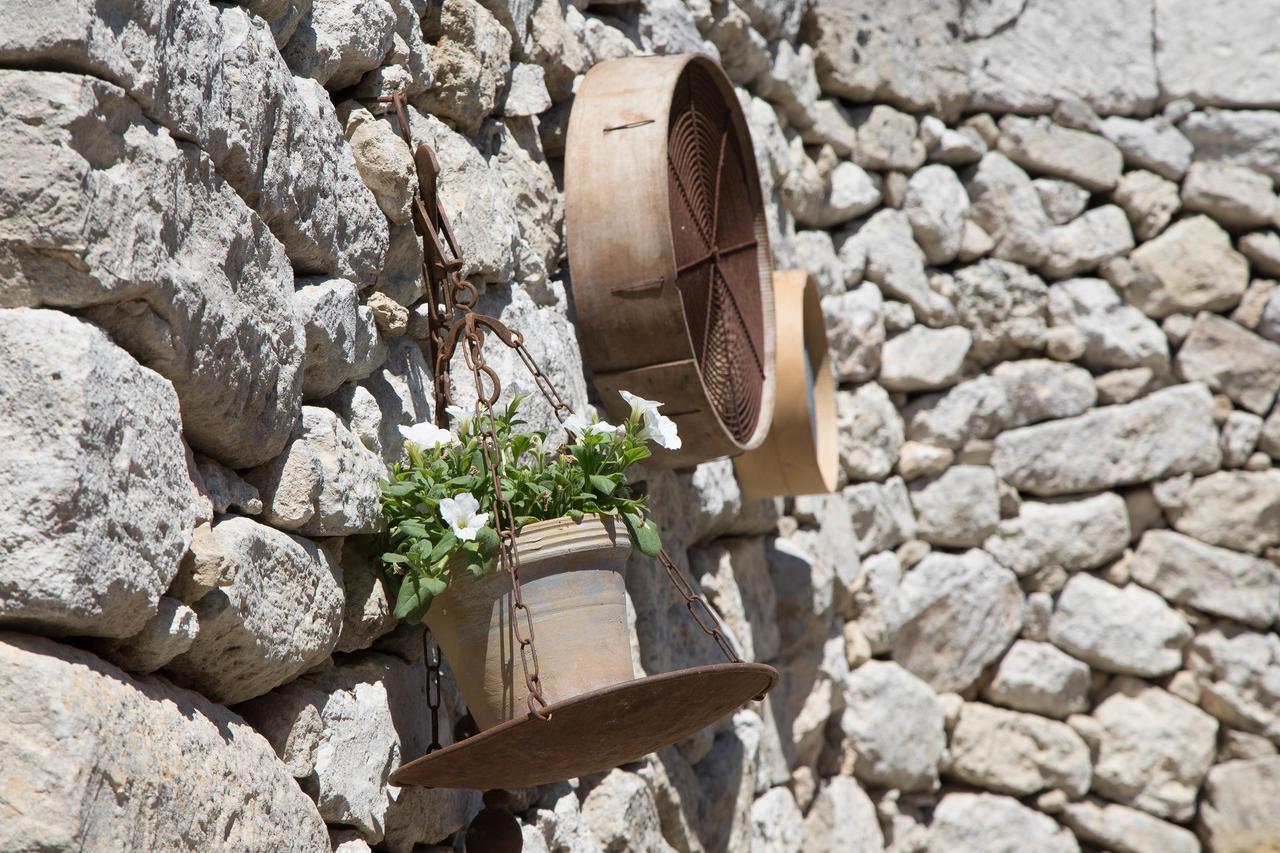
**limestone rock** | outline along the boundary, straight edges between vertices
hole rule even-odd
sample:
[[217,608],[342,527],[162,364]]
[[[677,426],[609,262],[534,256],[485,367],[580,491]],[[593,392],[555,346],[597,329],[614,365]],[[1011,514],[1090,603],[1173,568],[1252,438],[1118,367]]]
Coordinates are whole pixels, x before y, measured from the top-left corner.
[[918,537],[934,545],[948,547],[978,546],[994,530],[1001,517],[996,479],[992,469],[982,466],[958,465],[931,479],[913,482],[910,487],[911,502],[917,518]]
[[1009,114],[999,122],[1001,132],[999,150],[1024,169],[1067,179],[1096,192],[1108,191],[1114,187],[1122,170],[1122,156],[1118,147],[1103,137],[1057,125],[1046,119],[1031,119]]
[[539,304],[549,304],[558,300],[545,294],[551,287],[544,282],[555,276],[563,251],[563,201],[537,136],[536,127],[531,120],[509,119],[503,126],[493,129],[488,141],[491,168],[495,167],[511,197],[519,238],[516,250],[516,277]]
[[1244,853],[1265,848],[1280,835],[1280,818],[1273,806],[1280,793],[1280,756],[1243,761],[1233,761],[1214,767],[1206,777],[1205,796],[1201,806],[1199,824],[1207,845],[1211,850],[1226,853]]
[[1186,210],[1208,214],[1225,227],[1246,228],[1263,226],[1269,223],[1276,208],[1276,198],[1270,177],[1243,166],[1218,163],[1196,162],[1190,167],[1182,184],[1181,196],[1183,205]]
[[915,326],[910,330],[887,341],[882,350],[879,382],[890,391],[914,391],[938,389],[954,384],[959,380],[964,362],[973,338],[968,330],[957,326],[951,326],[941,329],[931,329],[924,326]]
[[[72,74],[7,71],[0,73],[0,94],[8,105],[0,126],[8,158],[0,205],[20,212],[7,221],[4,255],[10,272],[0,306],[47,306],[78,310],[107,329],[117,343],[171,381],[179,395],[187,438],[197,448],[235,467],[256,464],[280,451],[299,396],[303,333],[292,312],[290,264],[279,244],[196,147],[176,140],[143,117],[136,102],[115,85]],[[119,141],[99,154],[85,148],[106,129]]]
[[[7,850],[174,848],[310,851],[330,849],[324,821],[260,736],[234,714],[199,695],[150,677],[135,679],[86,652],[46,640],[7,633],[0,642],[0,776],[5,786],[8,816],[0,825],[0,846]],[[94,793],[101,784],[110,785],[111,797]]]
[[431,88],[414,99],[414,105],[420,110],[449,119],[469,136],[476,135],[484,119],[498,108],[500,95],[510,71],[511,36],[489,9],[474,0],[448,0],[437,7],[432,6],[423,27],[436,34],[436,43],[428,55],[433,84]]
[[1117,853],[1200,853],[1202,847],[1194,834],[1186,829],[1158,819],[1142,811],[1094,799],[1087,799],[1079,802],[1068,803],[1059,814],[1059,819],[1081,839]]
[[1175,312],[1218,311],[1228,309],[1236,304],[1248,284],[1248,265],[1246,260],[1232,248],[1229,236],[1208,217],[1202,215],[1180,220],[1156,237],[1142,244],[1131,253],[1130,258],[1137,269],[1152,275],[1130,287],[1126,295],[1129,302],[1157,320]]
[[390,343],[385,363],[368,377],[357,384],[346,384],[323,402],[335,411],[364,447],[381,457],[386,464],[404,460],[403,437],[398,428],[432,420],[434,403],[432,372],[426,363],[417,341],[403,337]]
[[336,652],[352,652],[367,648],[379,637],[393,630],[399,622],[393,615],[393,602],[384,583],[384,566],[381,562],[379,544],[374,537],[350,537],[342,540],[330,540],[325,546],[339,563],[342,575],[344,606],[341,632],[335,647]]
[[866,258],[865,279],[878,285],[884,295],[909,303],[917,316],[925,323],[940,325],[953,315],[953,308],[945,298],[931,291],[924,267],[924,254],[915,242],[910,221],[904,212],[890,209],[877,211],[841,246],[841,253],[863,249]]
[[776,853],[789,853],[800,850],[805,832],[804,816],[789,789],[784,786],[771,789],[753,802],[750,809],[751,829],[751,849]]
[[1243,468],[1255,450],[1262,431],[1264,421],[1260,416],[1236,410],[1230,413],[1221,425],[1221,444],[1224,468]]
[[848,266],[836,252],[830,233],[822,230],[802,230],[795,233],[794,244],[798,261],[815,279],[822,297],[838,297],[846,292],[849,287],[858,283],[862,274],[861,265],[855,270]]
[[808,44],[801,44],[798,48],[789,41],[779,41],[771,49],[772,60],[769,67],[753,82],[759,95],[776,104],[791,126],[804,130],[812,127],[815,120],[816,103],[821,94],[814,70],[813,50]]
[[1017,264],[1000,260],[988,259],[960,269],[955,274],[955,301],[960,323],[970,329],[973,335],[973,345],[968,357],[981,364],[1013,358],[1028,350],[1039,350],[1043,344],[1047,288],[1040,278]]
[[1221,472],[1195,480],[1187,491],[1182,505],[1170,511],[1174,527],[1180,531],[1210,544],[1258,554],[1280,542],[1280,470]]
[[897,460],[903,440],[903,422],[887,393],[876,383],[864,383],[855,392],[837,391],[837,399],[840,461],[844,470],[852,480],[882,480],[891,472]]
[[1098,726],[1097,743],[1091,745],[1095,755],[1093,788],[1100,796],[1117,803],[1137,808],[1159,817],[1185,823],[1194,814],[1196,794],[1213,760],[1218,725],[1207,713],[1165,691],[1133,678],[1116,678],[1092,714]]
[[769,69],[771,60],[766,39],[752,27],[750,16],[739,5],[731,1],[711,7],[713,22],[705,34],[720,52],[722,66],[732,81],[741,85],[747,84]]
[[1178,185],[1151,172],[1143,171],[1133,171],[1123,174],[1112,197],[1124,210],[1133,229],[1133,233],[1139,241],[1149,240],[1163,231],[1173,216],[1181,207]]
[[986,667],[1000,657],[1019,632],[1022,619],[1023,596],[1012,573],[996,564],[988,555],[976,549],[961,555],[934,553],[927,556],[906,575],[897,589],[896,601],[901,624],[893,643],[893,658],[938,691],[962,691],[974,683]]
[[866,793],[854,780],[846,776],[835,776],[823,785],[804,820],[804,833],[800,849],[810,853],[835,853],[854,850],[864,853],[884,853],[884,841],[874,805]]
[[719,540],[714,544],[689,550],[690,567],[708,600],[742,646],[742,654],[748,659],[763,662],[775,660],[781,651],[777,620],[778,603],[766,560],[764,540],[760,538],[733,537]]
[[935,164],[923,168],[914,173],[909,180],[903,208],[911,223],[916,240],[924,250],[927,262],[936,265],[949,263],[954,260],[960,248],[965,218],[969,205],[968,195],[954,171],[947,166]]
[[1037,178],[1032,182],[1040,198],[1046,214],[1054,225],[1064,225],[1080,216],[1087,209],[1091,194],[1088,190],[1067,180],[1048,178]]
[[1049,638],[1054,644],[1095,667],[1112,672],[1150,677],[1169,674],[1181,665],[1183,648],[1191,637],[1191,630],[1184,618],[1166,604],[1158,595],[1132,584],[1119,588],[1091,575],[1081,574],[1071,578],[1059,597],[1049,629]]
[[819,98],[814,104],[809,116],[813,124],[800,132],[802,137],[808,144],[829,145],[835,153],[843,157],[852,157],[857,147],[857,133],[851,113],[837,100]]
[[335,91],[347,88],[358,82],[364,73],[378,67],[387,53],[392,49],[396,20],[395,10],[385,0],[312,0],[309,12],[302,16],[293,35],[281,52],[294,75],[310,78]]
[[1199,634],[1193,642],[1189,652],[1190,667],[1200,692],[1200,705],[1228,726],[1261,735],[1273,740],[1280,736],[1280,711],[1277,707],[1280,690],[1277,686],[1280,675],[1280,637],[1273,633],[1256,633],[1223,622]]
[[265,693],[325,659],[335,646],[342,626],[343,595],[340,570],[326,551],[310,541],[287,534],[245,518],[224,515],[192,543],[192,553],[174,589],[197,613],[199,630],[189,650],[173,659],[165,669],[216,701],[231,705]]
[[0,624],[44,633],[123,637],[137,634],[157,612],[157,602],[176,574],[200,512],[185,456],[179,419],[179,401],[168,381],[136,363],[95,325],[55,310],[0,309],[0,383],[6,405],[0,406],[0,474],[9,495],[0,514],[4,545],[0,550]]
[[332,411],[318,407],[304,406],[285,452],[275,460],[248,473],[246,478],[259,489],[264,504],[263,519],[279,528],[315,536],[334,536],[373,532],[381,523],[381,499],[377,483],[384,475],[384,468],[380,460],[362,446]]
[[925,159],[924,144],[917,139],[918,123],[913,116],[883,104],[871,107],[858,109],[853,112],[853,121],[857,128],[857,147],[854,155],[855,161],[862,167],[876,170],[913,171],[921,166]]
[[1024,796],[1044,790],[1063,790],[1071,797],[1080,797],[1088,790],[1091,776],[1090,754],[1085,742],[1068,725],[1031,714],[1018,713],[975,702],[964,703],[950,739],[947,772],[963,782],[1000,793]]
[[908,482],[924,477],[933,477],[945,471],[955,459],[954,450],[916,441],[907,441],[901,446],[896,471]]
[[[748,709],[734,715],[732,728],[717,735],[710,753],[695,766],[702,796],[699,806],[699,821],[704,830],[703,843],[707,849],[734,850],[747,848],[751,838],[750,803],[754,800],[756,768],[762,724],[758,715]],[[634,849],[668,850],[666,843],[648,832],[649,820],[644,795],[628,783],[615,785],[606,800],[603,796],[598,812],[600,827],[606,831],[604,845],[607,849],[626,850],[633,838],[642,840]],[[594,832],[596,827],[584,802],[583,823]]]
[[1050,290],[1048,308],[1050,322],[1055,326],[1071,326],[1084,332],[1086,347],[1084,357],[1087,364],[1096,369],[1137,367],[1166,368],[1169,360],[1168,344],[1162,331],[1152,320],[1136,309],[1123,303],[1120,297],[1106,281],[1094,278],[1079,278],[1057,283]]
[[223,513],[234,507],[246,515],[256,515],[262,512],[262,504],[256,489],[231,470],[210,459],[197,454],[194,457],[199,475],[199,486],[203,494],[208,497],[214,513]]
[[865,282],[859,286],[838,295],[822,297],[822,306],[827,328],[829,350],[833,361],[833,371],[838,382],[858,382],[873,378],[879,369],[885,334],[883,315],[883,299],[879,290],[873,283]]
[[388,122],[377,121],[367,109],[357,108],[351,111],[345,122],[345,136],[352,150],[357,168],[365,184],[373,193],[380,209],[393,223],[402,224],[411,221],[413,197],[417,179],[411,152],[397,132]]
[[1272,277],[1280,276],[1280,235],[1272,231],[1262,231],[1244,235],[1238,242],[1238,248],[1246,257],[1256,272]]
[[[187,0],[174,4],[151,0],[130,5],[126,12],[101,3],[81,2],[53,17],[42,7],[25,3],[0,22],[0,59],[7,64],[39,65],[55,61],[60,69],[98,75],[126,90],[152,120],[203,150],[220,174],[257,213],[284,245],[294,269],[306,273],[327,273],[358,281],[371,281],[387,250],[386,231],[372,194],[364,187],[327,95],[314,81],[295,79],[278,52],[266,23],[240,9]],[[42,176],[58,171],[42,168]]]
[[969,128],[951,129],[937,116],[924,116],[920,119],[919,132],[920,140],[924,142],[929,160],[952,165],[961,165],[977,162],[987,150],[987,146],[981,135]]
[[996,794],[952,792],[945,795],[937,805],[929,831],[928,850],[951,853],[1015,853],[1019,851],[1034,850],[1044,853],[1079,853],[1079,846],[1071,832],[1060,826],[1049,816],[1023,805],[1014,798]]
[[[1029,0],[1025,5],[1009,4],[1020,12],[1009,17],[1008,25],[973,43],[969,55],[969,81],[974,90],[967,109],[1047,114],[1062,100],[1078,98],[1102,114],[1150,114],[1159,93],[1154,52],[1154,27],[1150,4],[1136,0],[1112,3],[1094,1],[1087,7],[1069,9],[1045,0]],[[1098,46],[1084,51],[1080,45]],[[1061,38],[1064,33],[1072,33],[1071,39]]]
[[858,779],[870,785],[892,787],[907,791],[931,789],[936,783],[939,763],[945,750],[942,710],[933,691],[924,683],[895,663],[871,660],[851,672],[845,682],[846,708],[840,721],[842,731],[856,755],[853,772]]
[[1203,382],[1212,390],[1221,392],[1249,411],[1264,415],[1270,410],[1280,387],[1280,345],[1267,340],[1231,321],[1207,311],[1197,315],[1190,334],[1179,351],[1176,363],[1179,371],[1186,380]]
[[804,29],[806,37],[815,44],[817,76],[825,92],[853,101],[889,101],[911,111],[936,111],[948,115],[958,114],[969,93],[964,66],[957,61],[954,35],[960,13],[959,3],[943,0],[910,7],[886,6],[865,0],[819,0],[807,10]]
[[881,202],[881,193],[878,181],[856,164],[846,161],[839,162],[826,171],[805,154],[800,138],[796,137],[791,148],[792,167],[781,188],[782,200],[801,226],[808,228],[828,228],[840,225],[875,208]]
[[994,240],[993,254],[997,258],[1035,267],[1044,261],[1048,250],[1045,232],[1051,223],[1030,177],[1003,153],[992,151],[984,155],[978,165],[965,181],[971,201],[970,218]]
[[1127,214],[1121,208],[1114,205],[1106,205],[1088,211],[1070,223],[1052,228],[1047,232],[1048,254],[1040,268],[1048,277],[1059,278],[1075,275],[1093,269],[1112,258],[1126,253],[1135,246]]
[[983,548],[999,562],[1020,576],[1027,576],[1045,567],[1056,566],[1072,572],[1097,568],[1119,557],[1130,541],[1130,522],[1124,498],[1109,492],[1079,500],[1049,503],[1027,501],[1022,503],[1017,516],[1001,521],[995,534],[983,542]]
[[[1156,59],[1163,98],[1188,98],[1198,105],[1278,107],[1280,102],[1275,90],[1280,84],[1280,65],[1268,51],[1269,40],[1249,23],[1271,10],[1265,2],[1235,3],[1218,2],[1197,3],[1186,0],[1165,0],[1156,17]],[[1212,56],[1240,57],[1239,62],[1215,62],[1208,59]]]
[[304,398],[317,399],[333,392],[345,382],[364,378],[381,364],[386,356],[386,347],[379,337],[372,310],[359,304],[355,285],[343,279],[300,279],[295,298],[296,310],[305,330],[306,352],[302,373]]
[[1229,162],[1250,167],[1269,175],[1274,179],[1280,180],[1280,147],[1277,143],[1276,131],[1280,126],[1280,118],[1274,110],[1243,110],[1210,109],[1192,113],[1180,124],[1180,128],[1196,148],[1196,159],[1201,160]]
[[198,628],[196,613],[183,603],[167,596],[161,596],[155,613],[138,633],[126,638],[100,640],[91,645],[92,650],[101,657],[132,673],[147,674],[160,669],[178,655],[188,650],[197,633]]
[[992,679],[983,690],[984,697],[994,703],[1030,713],[1063,719],[1070,714],[1086,711],[1089,707],[1090,669],[1086,664],[1070,656],[1048,643],[1022,639],[1015,642],[1001,660]]
[[1086,492],[1161,478],[1185,472],[1207,473],[1217,468],[1221,458],[1209,391],[1202,385],[1190,384],[1159,390],[1132,403],[1094,410],[1079,416],[1004,432],[996,438],[992,463],[998,476],[1018,489],[1038,495],[1059,495]]
[[1156,118],[1141,120],[1111,115],[1100,122],[1101,133],[1121,149],[1125,164],[1132,169],[1146,169],[1172,181],[1179,181],[1190,166],[1194,150],[1190,141],[1175,127],[1164,118]]

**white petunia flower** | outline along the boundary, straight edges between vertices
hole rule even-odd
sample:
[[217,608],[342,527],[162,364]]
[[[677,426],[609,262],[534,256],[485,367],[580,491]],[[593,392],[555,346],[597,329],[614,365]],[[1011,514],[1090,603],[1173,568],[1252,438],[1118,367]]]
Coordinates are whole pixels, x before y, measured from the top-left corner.
[[450,405],[446,407],[446,411],[455,422],[460,433],[468,431],[475,416],[474,409],[456,405]]
[[480,529],[484,527],[489,517],[489,513],[480,513],[478,500],[468,491],[454,497],[441,500],[439,506],[441,516],[451,527],[458,540],[465,541],[474,541]]
[[424,449],[437,449],[458,443],[458,437],[447,429],[438,427],[428,421],[408,427],[401,425],[398,428],[403,437],[407,440]]
[[620,394],[631,407],[631,419],[640,420],[643,424],[639,437],[645,440],[650,440],[659,446],[669,450],[679,450],[682,445],[675,422],[658,411],[663,403],[643,398],[621,389]]
[[619,427],[600,420],[593,421],[590,416],[576,412],[567,417],[564,423],[565,429],[581,437],[614,433],[618,431]]

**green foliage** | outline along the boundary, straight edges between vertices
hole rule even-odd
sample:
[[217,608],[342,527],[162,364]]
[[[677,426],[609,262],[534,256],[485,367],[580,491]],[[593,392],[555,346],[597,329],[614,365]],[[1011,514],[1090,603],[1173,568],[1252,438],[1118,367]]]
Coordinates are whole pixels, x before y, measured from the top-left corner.
[[[432,601],[460,570],[478,578],[495,565],[500,545],[494,524],[494,484],[485,461],[483,431],[475,422],[462,424],[456,444],[429,450],[406,441],[408,461],[391,465],[390,479],[382,482],[382,510],[387,524],[388,550],[381,556],[396,589],[395,616],[414,622],[421,621]],[[626,469],[650,456],[639,417],[633,417],[616,430],[584,429],[559,448],[548,449],[546,430],[520,430],[528,425],[518,414],[523,398],[517,397],[496,417],[493,425],[500,454],[500,489],[511,506],[517,528],[532,522],[568,516],[578,521],[591,514],[620,518],[636,548],[652,557],[662,548],[657,526],[646,515],[646,496],[636,496],[626,483]],[[474,496],[486,518],[472,540],[461,539],[441,514],[441,502],[467,494]]]

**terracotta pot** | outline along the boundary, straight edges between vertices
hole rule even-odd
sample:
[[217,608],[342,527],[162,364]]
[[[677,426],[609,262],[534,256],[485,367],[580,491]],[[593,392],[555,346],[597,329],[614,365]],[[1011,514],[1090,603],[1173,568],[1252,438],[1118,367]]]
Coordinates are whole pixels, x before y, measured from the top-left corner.
[[[624,568],[632,545],[622,522],[590,516],[578,524],[567,517],[526,525],[517,536],[522,598],[531,611],[543,693],[549,704],[559,702],[589,691],[629,681],[635,677],[626,614]],[[452,669],[461,692],[480,730],[528,714],[526,681],[511,621],[511,582],[508,574],[496,569],[478,579],[460,578],[434,599],[425,620]]]

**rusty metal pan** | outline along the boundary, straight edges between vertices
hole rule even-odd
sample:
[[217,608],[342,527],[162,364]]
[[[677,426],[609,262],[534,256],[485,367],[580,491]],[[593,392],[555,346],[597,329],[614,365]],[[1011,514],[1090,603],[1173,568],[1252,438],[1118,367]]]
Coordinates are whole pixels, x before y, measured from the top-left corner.
[[642,678],[598,690],[549,706],[550,720],[540,720],[530,715],[499,725],[401,766],[390,777],[391,784],[464,789],[521,788],[569,779],[619,766],[682,740],[771,689],[779,678],[775,668],[758,663],[724,663],[700,666]]

